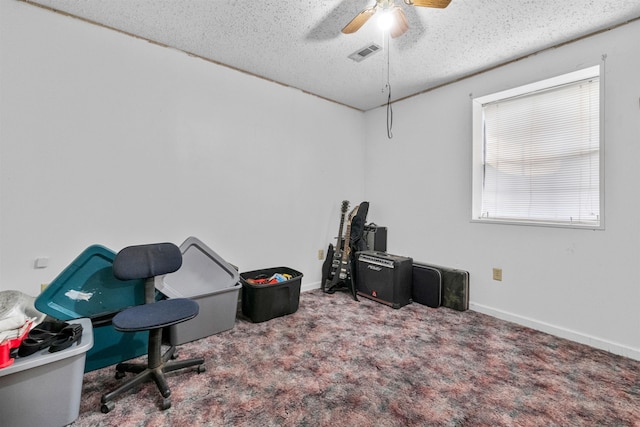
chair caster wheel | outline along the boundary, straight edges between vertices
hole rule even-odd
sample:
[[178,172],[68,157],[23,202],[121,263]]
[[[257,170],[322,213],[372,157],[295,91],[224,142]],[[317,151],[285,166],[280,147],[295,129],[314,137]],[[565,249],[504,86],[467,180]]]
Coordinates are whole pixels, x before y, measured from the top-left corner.
[[161,410],[165,410],[170,408],[171,406],[171,399],[169,398],[164,398],[161,404]]
[[126,374],[125,373],[125,372],[116,371],[115,376],[116,379],[120,379],[124,378]]
[[101,412],[105,414],[110,412],[115,406],[116,405],[112,402],[108,402],[101,405]]
[[203,365],[198,365],[197,370],[198,374],[202,373],[206,371],[206,367]]

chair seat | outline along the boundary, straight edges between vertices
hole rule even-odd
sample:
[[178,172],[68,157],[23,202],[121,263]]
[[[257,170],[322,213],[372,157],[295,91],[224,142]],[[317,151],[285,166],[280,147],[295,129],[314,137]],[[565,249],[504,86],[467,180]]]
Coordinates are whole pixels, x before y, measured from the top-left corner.
[[185,298],[174,298],[132,307],[124,310],[113,317],[112,322],[115,329],[124,332],[133,332],[156,329],[166,327],[192,319],[199,313],[199,307],[196,301]]

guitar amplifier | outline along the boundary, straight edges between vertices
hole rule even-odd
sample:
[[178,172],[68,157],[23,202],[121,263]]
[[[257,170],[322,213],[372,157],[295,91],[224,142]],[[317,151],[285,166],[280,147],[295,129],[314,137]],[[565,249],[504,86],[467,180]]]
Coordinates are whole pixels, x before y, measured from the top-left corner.
[[367,244],[367,250],[373,251],[386,252],[387,248],[387,227],[378,226],[373,223],[364,226],[364,230],[363,237]]
[[356,285],[358,295],[365,297],[397,309],[411,302],[412,268],[413,262],[412,258],[375,251],[363,251],[357,253]]

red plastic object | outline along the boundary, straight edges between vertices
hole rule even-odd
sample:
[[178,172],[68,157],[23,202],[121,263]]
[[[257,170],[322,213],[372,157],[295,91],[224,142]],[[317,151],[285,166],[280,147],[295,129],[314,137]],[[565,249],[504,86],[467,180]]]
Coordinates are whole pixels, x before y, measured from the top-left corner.
[[10,366],[14,361],[14,359],[10,357],[10,351],[11,349],[19,347],[22,342],[27,336],[31,328],[30,327],[32,322],[28,321],[22,328],[23,332],[20,336],[16,338],[3,341],[0,345],[0,369]]

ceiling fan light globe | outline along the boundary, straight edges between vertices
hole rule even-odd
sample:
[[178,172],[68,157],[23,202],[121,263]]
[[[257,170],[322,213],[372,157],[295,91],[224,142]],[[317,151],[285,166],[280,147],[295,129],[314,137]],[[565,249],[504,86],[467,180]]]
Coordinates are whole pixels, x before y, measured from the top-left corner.
[[380,13],[379,12],[378,21],[378,26],[381,30],[386,31],[387,31],[392,27],[394,23],[394,19],[393,14],[385,10]]

